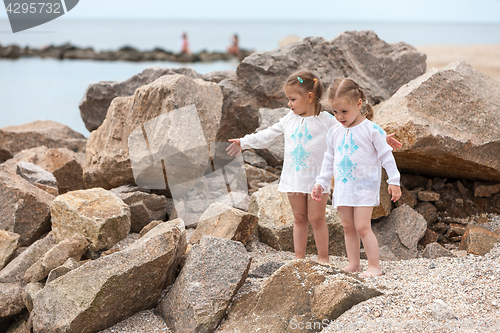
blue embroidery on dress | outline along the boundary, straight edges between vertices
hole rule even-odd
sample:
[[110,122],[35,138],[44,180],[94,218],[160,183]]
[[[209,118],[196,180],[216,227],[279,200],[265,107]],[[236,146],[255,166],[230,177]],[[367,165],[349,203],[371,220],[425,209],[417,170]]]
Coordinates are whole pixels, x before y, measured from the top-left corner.
[[357,163],[353,163],[349,157],[355,153],[359,148],[354,141],[351,132],[350,144],[346,143],[345,136],[342,141],[338,148],[340,154],[344,156],[338,164],[336,165],[339,170],[339,180],[346,184],[350,180],[355,180],[353,173],[356,167]]
[[379,126],[376,124],[374,124],[373,127],[374,129],[378,130],[380,134],[384,135],[386,134],[384,130]]
[[305,159],[311,154],[303,148],[303,144],[307,142],[312,139],[312,135],[309,132],[307,128],[307,124],[305,124],[304,129],[304,133],[300,132],[299,133],[300,125],[295,130],[291,137],[297,145],[291,152],[292,157],[293,161],[291,167],[298,171],[302,168],[307,168],[307,165],[305,163]]

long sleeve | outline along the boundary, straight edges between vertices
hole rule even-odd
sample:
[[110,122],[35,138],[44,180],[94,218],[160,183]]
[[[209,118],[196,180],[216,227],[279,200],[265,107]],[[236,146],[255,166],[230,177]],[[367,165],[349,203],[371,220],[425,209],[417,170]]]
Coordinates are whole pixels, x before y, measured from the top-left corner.
[[331,180],[334,170],[334,152],[332,136],[332,130],[330,130],[326,136],[327,150],[324,154],[323,160],[320,173],[316,178],[316,184],[320,184],[323,188],[324,192],[329,192],[331,188]]
[[242,149],[249,149],[251,148],[260,149],[268,147],[275,139],[284,133],[285,118],[289,115],[285,115],[279,122],[268,128],[253,134],[248,134],[241,138],[240,143]]
[[386,135],[381,128],[377,126],[372,132],[372,137],[374,146],[377,152],[378,158],[381,163],[383,168],[386,170],[388,177],[387,183],[393,185],[400,185],[400,174],[397,167],[394,157],[392,153],[392,148],[388,144],[386,140]]

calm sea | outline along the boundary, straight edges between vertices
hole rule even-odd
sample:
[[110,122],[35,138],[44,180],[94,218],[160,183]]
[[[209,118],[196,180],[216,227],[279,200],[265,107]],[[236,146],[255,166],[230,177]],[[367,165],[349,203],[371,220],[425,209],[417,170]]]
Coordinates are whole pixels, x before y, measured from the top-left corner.
[[[122,21],[116,20],[96,21],[80,21],[61,18],[30,30],[13,34],[7,20],[0,20],[0,45],[17,44],[21,46],[38,47],[51,44],[59,45],[67,42],[80,47],[92,47],[97,50],[116,49],[128,45],[145,51],[157,47],[178,52],[181,32],[187,32],[192,50],[196,52],[205,49],[211,51],[223,51],[228,46],[231,34],[236,33],[240,36],[241,47],[256,50],[270,50],[276,48],[280,40],[289,35],[296,35],[300,37],[321,36],[329,40],[345,30],[374,30],[380,38],[390,43],[403,41],[413,45],[434,44],[500,44],[500,24],[458,24],[412,23],[326,22],[288,22],[250,21],[246,22],[162,21]],[[99,62],[80,60],[57,61],[50,59],[25,58],[18,60],[0,60],[0,127],[47,119],[63,123],[88,137],[89,133],[81,120],[78,105],[87,86],[91,83],[103,80],[117,81],[126,79],[148,67],[181,67],[186,65],[177,63],[157,62],[132,63],[126,62]],[[216,62],[212,63],[197,63],[187,65],[200,73],[236,68],[237,62]]]

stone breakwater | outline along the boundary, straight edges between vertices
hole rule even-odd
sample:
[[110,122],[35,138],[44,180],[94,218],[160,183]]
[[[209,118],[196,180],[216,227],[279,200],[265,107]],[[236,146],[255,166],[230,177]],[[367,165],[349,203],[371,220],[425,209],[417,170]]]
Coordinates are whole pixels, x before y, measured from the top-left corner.
[[[498,319],[500,217],[500,137],[495,127],[500,121],[500,84],[461,61],[425,74],[425,55],[406,43],[387,44],[370,31],[348,31],[329,41],[315,36],[276,50],[253,54],[243,60],[235,71],[217,72],[201,75],[189,69],[150,68],[122,82],[99,82],[88,87],[80,104],[81,115],[91,133],[88,139],[61,124],[44,120],[0,129],[0,332],[156,332],[158,327],[171,332],[254,332],[260,329],[269,332],[326,332],[356,324],[370,332],[389,327],[400,332],[423,331],[418,327],[447,327]],[[201,211],[198,206],[175,205],[169,183],[161,190],[150,190],[136,186],[132,163],[141,162],[154,169],[147,149],[129,150],[128,140],[134,130],[148,127],[147,142],[160,150],[176,146],[175,158],[191,164],[168,171],[192,179],[191,171],[207,161],[199,154],[192,154],[188,146],[193,140],[191,114],[199,118],[198,134],[205,142],[222,141],[268,127],[288,111],[281,87],[285,77],[300,68],[314,71],[327,86],[336,77],[352,76],[366,88],[369,101],[377,105],[373,119],[387,132],[395,132],[403,147],[393,152],[400,169],[403,197],[395,204],[391,203],[385,181],[380,182],[381,203],[372,214],[372,224],[378,238],[384,276],[367,280],[340,270],[346,263],[343,231],[337,211],[327,205],[330,264],[315,262],[313,234],[308,235],[307,260],[293,260],[293,215],[287,196],[276,191],[284,156],[283,143],[277,142],[267,149],[245,151],[243,158],[249,196],[235,207],[216,201]],[[184,111],[181,124],[165,121],[160,131],[150,127],[151,121],[176,111]],[[196,189],[216,197],[221,186],[215,177],[206,177]],[[180,216],[203,213],[196,224],[186,223]],[[401,324],[416,321],[416,331]]]
[[[36,48],[22,47],[15,45],[0,46],[0,58],[13,59],[18,59],[24,57],[30,57],[51,58],[60,60],[67,59],[93,60],[100,61],[131,61],[135,62],[146,61],[162,61],[188,63],[197,62],[226,61],[238,58],[223,52],[213,52],[203,51],[196,53],[187,54],[181,53],[176,53],[158,48],[147,51],[140,51],[130,46],[126,46],[116,50],[96,51],[92,48],[80,48],[70,44],[66,44],[58,46],[51,45],[43,48]],[[251,50],[240,50],[241,55],[239,61],[253,52]]]

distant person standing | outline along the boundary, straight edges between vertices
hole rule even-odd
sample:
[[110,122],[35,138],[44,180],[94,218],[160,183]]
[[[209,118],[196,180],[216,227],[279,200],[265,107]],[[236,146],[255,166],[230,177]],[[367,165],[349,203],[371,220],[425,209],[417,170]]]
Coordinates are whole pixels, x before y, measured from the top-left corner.
[[241,56],[240,50],[238,45],[239,43],[239,38],[237,34],[233,34],[231,38],[232,43],[231,44],[227,49],[227,53],[236,57],[240,58]]
[[183,32],[181,42],[181,53],[184,54],[189,54],[191,53],[189,48],[189,44],[187,34],[186,32]]

